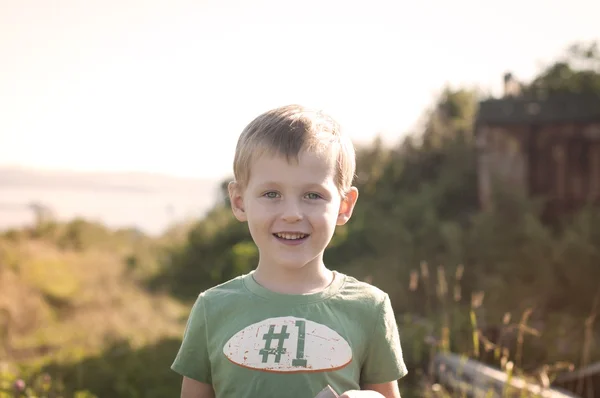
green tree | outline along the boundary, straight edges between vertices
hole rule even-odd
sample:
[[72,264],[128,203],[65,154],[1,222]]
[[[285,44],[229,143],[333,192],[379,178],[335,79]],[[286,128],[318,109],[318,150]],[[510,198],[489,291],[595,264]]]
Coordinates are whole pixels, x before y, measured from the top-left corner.
[[546,67],[543,71],[528,84],[524,88],[524,94],[531,95],[537,97],[543,97],[571,93],[577,94],[600,95],[600,51],[596,41],[587,44],[581,43],[575,43],[568,48],[560,59]]

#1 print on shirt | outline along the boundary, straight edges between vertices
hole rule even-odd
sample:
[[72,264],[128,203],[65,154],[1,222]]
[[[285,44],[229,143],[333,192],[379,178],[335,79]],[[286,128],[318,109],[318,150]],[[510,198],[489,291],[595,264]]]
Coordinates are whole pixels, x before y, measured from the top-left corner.
[[289,316],[283,317],[270,318],[246,327],[232,336],[223,348],[224,355],[233,363],[243,367],[261,371],[280,373],[320,372],[342,369],[352,361],[352,351],[347,341],[336,332],[327,326],[307,319]]

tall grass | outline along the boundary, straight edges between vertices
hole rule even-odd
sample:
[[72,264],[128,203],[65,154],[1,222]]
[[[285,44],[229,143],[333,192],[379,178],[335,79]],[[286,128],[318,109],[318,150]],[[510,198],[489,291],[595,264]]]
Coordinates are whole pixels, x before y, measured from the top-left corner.
[[[419,391],[413,394],[424,397],[462,398],[473,392],[477,388],[471,383],[458,383],[461,387],[452,389],[438,382],[433,360],[436,354],[452,352],[460,355],[465,359],[472,359],[497,368],[506,375],[506,381],[501,396],[533,397],[537,395],[524,388],[514,387],[514,380],[523,380],[544,389],[550,388],[559,373],[573,370],[575,366],[573,362],[560,360],[552,363],[539,363],[528,361],[529,366],[525,369],[526,342],[544,338],[543,332],[532,326],[530,322],[535,312],[535,308],[526,308],[514,322],[514,315],[506,312],[498,322],[489,323],[485,315],[484,292],[471,292],[470,302],[465,303],[461,283],[465,270],[463,266],[455,267],[454,278],[447,278],[452,274],[443,266],[437,266],[434,279],[428,263],[422,262],[419,269],[411,272],[409,280],[409,290],[416,294],[422,293],[426,311],[424,318],[429,335],[425,336],[424,341],[429,345],[426,372],[419,372]],[[585,321],[585,333],[581,354],[580,367],[584,367],[591,363],[592,348],[595,331],[594,322],[598,312],[599,292],[590,315]],[[592,385],[588,383],[584,392],[584,382],[580,378],[575,392],[583,397],[593,397]],[[416,327],[412,316],[410,323],[405,323],[402,327],[408,336],[404,344],[408,346],[415,342],[409,339],[419,335],[409,332]],[[490,389],[485,394],[489,397],[500,396]],[[450,285],[453,292],[450,296]]]

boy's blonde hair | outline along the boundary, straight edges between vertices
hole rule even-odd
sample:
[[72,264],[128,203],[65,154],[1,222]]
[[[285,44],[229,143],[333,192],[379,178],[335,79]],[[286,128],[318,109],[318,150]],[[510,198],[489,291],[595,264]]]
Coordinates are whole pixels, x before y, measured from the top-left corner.
[[319,152],[330,150],[337,156],[335,182],[340,193],[343,197],[352,186],[355,170],[355,151],[351,140],[342,132],[338,123],[329,116],[319,111],[306,108],[299,105],[288,105],[268,111],[260,115],[248,124],[241,134],[237,143],[233,166],[235,179],[241,186],[246,186],[249,180],[251,167],[253,160],[265,154],[284,156],[289,162],[292,158],[297,162],[299,153],[304,150],[314,152]]

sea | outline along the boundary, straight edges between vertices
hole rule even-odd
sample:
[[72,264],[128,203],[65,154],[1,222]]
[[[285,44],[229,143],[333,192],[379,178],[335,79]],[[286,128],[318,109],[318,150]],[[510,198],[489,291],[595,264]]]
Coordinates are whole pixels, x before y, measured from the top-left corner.
[[20,175],[16,178],[6,178],[0,169],[0,231],[32,224],[35,218],[32,204],[39,204],[49,209],[57,220],[66,221],[78,218],[99,222],[111,228],[135,228],[149,235],[158,235],[177,223],[201,218],[219,199],[219,181],[187,180],[162,176],[153,180],[153,177],[137,178],[104,178],[96,176],[85,178],[81,175],[76,179],[53,175],[38,175],[34,177]]

